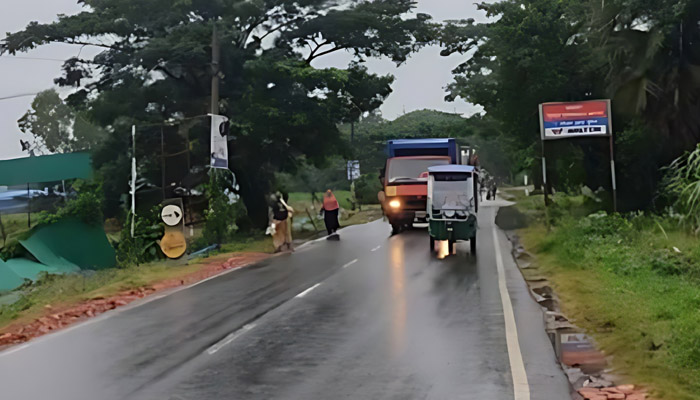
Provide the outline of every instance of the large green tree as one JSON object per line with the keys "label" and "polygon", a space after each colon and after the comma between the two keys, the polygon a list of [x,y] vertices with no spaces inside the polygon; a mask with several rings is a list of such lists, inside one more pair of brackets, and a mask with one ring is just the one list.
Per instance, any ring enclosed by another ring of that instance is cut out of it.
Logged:
{"label": "large green tree", "polygon": [[[700,54],[700,1],[696,0],[591,0],[585,1],[563,0],[503,0],[495,3],[478,5],[493,20],[485,24],[463,21],[452,23],[443,32],[444,54],[462,53],[473,56],[455,70],[455,81],[450,87],[450,99],[459,96],[483,106],[491,120],[498,122],[503,144],[513,159],[535,160],[537,156],[538,127],[537,104],[543,102],[612,98],[619,190],[624,208],[644,208],[652,206],[660,177],[659,168],[694,146],[700,139]],[[550,170],[556,183],[557,175],[564,171],[568,181],[609,187],[605,142],[578,139],[549,145],[555,163]],[[572,170],[575,165],[585,165],[585,175]]]}
{"label": "large green tree", "polygon": [[[539,165],[539,137],[538,104],[553,101],[573,101],[602,97],[605,85],[604,74],[601,67],[604,63],[591,44],[581,33],[586,27],[587,4],[578,0],[506,0],[493,3],[481,3],[476,6],[491,18],[490,22],[479,24],[473,20],[457,21],[448,25],[442,33],[443,55],[465,54],[465,61],[454,70],[455,81],[448,87],[448,100],[460,97],[483,107],[487,116],[481,124],[491,124],[490,128],[482,131],[488,132],[510,158],[510,164],[515,171],[526,169],[537,178],[541,177]],[[561,168],[553,166],[551,180],[556,182],[560,171],[570,176],[569,169],[571,165],[589,169],[589,177],[594,178],[592,184],[607,183],[607,171],[595,167],[608,165],[597,160],[605,149],[595,143],[581,142],[575,146],[583,149],[588,160],[584,162],[563,162]],[[554,143],[549,146],[553,155],[581,152],[569,143]]]}
{"label": "large green tree", "polygon": [[[231,159],[249,214],[259,227],[267,221],[264,199],[274,172],[278,170],[293,170],[301,158],[318,164],[343,149],[336,125],[357,116],[356,112],[367,112],[377,108],[390,92],[391,78],[371,74],[359,64],[368,56],[386,56],[398,63],[405,61],[409,54],[432,40],[435,28],[426,14],[410,14],[416,4],[411,0],[300,0],[296,1],[274,0],[80,0],[87,10],[74,16],[59,16],[58,22],[47,24],[31,23],[22,31],[8,35],[4,44],[10,53],[25,51],[44,44],[56,42],[100,47],[104,50],[92,60],[74,58],[65,63],[59,85],[77,87],[67,101],[112,133],[97,153],[94,162],[103,172],[108,199],[127,191],[129,125],[186,119],[209,112],[210,80],[214,73],[221,75],[221,112],[232,118],[234,140]],[[355,62],[346,69],[315,69],[314,60],[337,51],[349,51],[355,55]],[[192,138],[195,159],[204,164],[208,158],[206,129],[199,129]],[[221,47],[221,61],[217,69],[210,62],[212,31],[216,27]],[[150,145],[138,150],[145,165],[159,165],[153,158],[159,154]]]}
{"label": "large green tree", "polygon": [[41,152],[46,151],[53,153],[59,153],[91,149],[99,145],[104,138],[105,131],[89,122],[83,114],[77,113],[61,99],[56,90],[50,89],[41,92],[34,98],[30,109],[18,121],[18,126],[22,132],[30,134],[34,137],[34,141],[28,141],[29,146],[28,150]]}

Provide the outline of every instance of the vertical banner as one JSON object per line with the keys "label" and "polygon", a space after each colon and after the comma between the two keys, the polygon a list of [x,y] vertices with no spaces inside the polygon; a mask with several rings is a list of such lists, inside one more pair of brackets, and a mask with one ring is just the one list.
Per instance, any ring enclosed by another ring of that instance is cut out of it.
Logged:
{"label": "vertical banner", "polygon": [[229,128],[229,121],[227,117],[219,115],[210,114],[211,120],[211,167],[214,168],[229,169],[228,160],[228,150],[227,139]]}
{"label": "vertical banner", "polygon": [[360,175],[360,164],[359,160],[348,160],[347,163],[346,172],[347,170],[347,178],[349,181],[353,181],[359,179]]}

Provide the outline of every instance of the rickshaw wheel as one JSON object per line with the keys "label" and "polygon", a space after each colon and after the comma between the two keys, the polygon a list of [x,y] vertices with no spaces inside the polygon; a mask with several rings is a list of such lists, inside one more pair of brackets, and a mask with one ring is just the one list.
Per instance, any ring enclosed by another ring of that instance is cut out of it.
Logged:
{"label": "rickshaw wheel", "polygon": [[476,255],[476,235],[474,235],[470,240],[470,250],[472,255]]}
{"label": "rickshaw wheel", "polygon": [[392,234],[399,234],[401,231],[401,225],[399,224],[391,224],[392,228]]}
{"label": "rickshaw wheel", "polygon": [[431,235],[430,238],[430,251],[431,253],[435,252],[435,240]]}
{"label": "rickshaw wheel", "polygon": [[454,240],[449,240],[448,244],[449,248],[449,254],[451,255],[455,253],[455,247],[456,241]]}

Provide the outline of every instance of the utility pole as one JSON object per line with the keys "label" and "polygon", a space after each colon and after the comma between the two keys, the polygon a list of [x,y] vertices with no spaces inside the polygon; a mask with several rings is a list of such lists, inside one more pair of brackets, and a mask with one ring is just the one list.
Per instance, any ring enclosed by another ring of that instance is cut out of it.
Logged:
{"label": "utility pole", "polygon": [[219,89],[220,57],[220,47],[216,25],[216,21],[214,21],[212,35],[212,75],[211,98],[211,113],[215,115],[219,115]]}
{"label": "utility pole", "polygon": [[353,119],[351,122],[351,144],[354,144],[355,128],[355,123]]}
{"label": "utility pole", "polygon": [[136,130],[136,125],[132,125],[132,168],[131,191],[131,225],[130,234],[133,239],[135,235],[135,222],[136,188],[137,169],[136,168],[136,144],[135,140]]}

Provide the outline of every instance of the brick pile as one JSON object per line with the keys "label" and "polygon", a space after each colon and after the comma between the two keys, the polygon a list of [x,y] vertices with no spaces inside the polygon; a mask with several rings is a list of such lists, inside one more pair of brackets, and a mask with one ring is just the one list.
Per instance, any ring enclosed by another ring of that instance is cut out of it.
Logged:
{"label": "brick pile", "polygon": [[584,387],[577,390],[578,394],[580,394],[583,399],[588,400],[645,400],[647,399],[645,390],[638,389],[633,385],[620,385],[610,387],[600,388]]}

